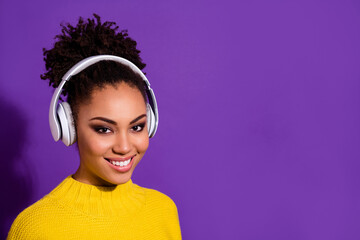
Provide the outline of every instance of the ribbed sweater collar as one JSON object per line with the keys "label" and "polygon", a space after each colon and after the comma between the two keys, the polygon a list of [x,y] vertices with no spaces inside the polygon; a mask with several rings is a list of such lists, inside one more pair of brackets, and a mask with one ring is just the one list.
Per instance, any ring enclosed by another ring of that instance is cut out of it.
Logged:
{"label": "ribbed sweater collar", "polygon": [[112,187],[103,187],[86,184],[73,179],[72,176],[69,176],[61,182],[48,196],[59,202],[63,206],[72,208],[75,211],[84,213],[88,215],[109,217],[110,216],[125,216],[129,214],[132,215],[143,207],[145,203],[145,194],[143,189],[130,180],[126,183]]}

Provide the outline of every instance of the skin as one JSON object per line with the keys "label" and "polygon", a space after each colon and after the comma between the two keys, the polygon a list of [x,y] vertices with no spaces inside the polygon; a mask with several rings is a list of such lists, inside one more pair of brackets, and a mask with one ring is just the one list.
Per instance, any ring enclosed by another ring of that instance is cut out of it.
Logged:
{"label": "skin", "polygon": [[[112,186],[122,184],[129,181],[136,166],[140,161],[144,155],[149,145],[149,140],[146,122],[146,105],[143,97],[138,89],[130,86],[123,82],[114,86],[108,85],[101,89],[96,89],[92,92],[91,99],[88,103],[79,105],[77,119],[77,141],[80,157],[80,165],[73,178],[81,182],[97,186]],[[106,159],[121,158],[125,158],[134,156],[131,168],[126,172],[120,172],[114,169]],[[108,120],[113,121],[110,124]]]}

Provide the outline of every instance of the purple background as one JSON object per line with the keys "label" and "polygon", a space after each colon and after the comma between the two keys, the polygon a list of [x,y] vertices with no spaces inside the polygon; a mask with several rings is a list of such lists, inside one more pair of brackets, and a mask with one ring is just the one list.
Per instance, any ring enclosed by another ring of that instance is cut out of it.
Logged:
{"label": "purple background", "polygon": [[116,21],[121,29],[128,29],[130,36],[137,41],[143,60],[148,64],[145,70],[158,99],[160,114],[160,125],[156,136],[150,142],[150,148],[134,173],[133,181],[142,186],[156,189],[170,196],[177,203],[183,239],[360,239],[360,67],[360,2],[353,0],[322,1],[318,0],[296,1],[144,1],[91,1],[1,0],[0,5],[0,56],[1,166],[0,175],[1,201],[1,239],[6,234],[13,219],[24,208],[46,194],[67,176],[75,172],[78,165],[78,157],[75,147],[66,148],[62,143],[53,143],[48,124],[48,109],[53,90],[39,76],[44,70],[42,47],[50,48],[54,42],[54,36],[60,32],[60,23],[76,23],[79,16],[88,17],[95,11],[105,20]]}

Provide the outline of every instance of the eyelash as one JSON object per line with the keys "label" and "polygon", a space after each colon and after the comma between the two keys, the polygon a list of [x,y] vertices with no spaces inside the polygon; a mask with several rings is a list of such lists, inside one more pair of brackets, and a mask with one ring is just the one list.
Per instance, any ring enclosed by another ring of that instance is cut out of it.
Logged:
{"label": "eyelash", "polygon": [[[92,128],[99,134],[108,134],[113,131],[112,130],[112,129],[108,127],[100,126],[96,126]],[[135,125],[131,127],[131,131],[132,130],[135,132],[142,132],[145,126],[145,123],[141,123],[136,125]],[[140,130],[136,130],[137,127],[140,127]]]}
{"label": "eyelash", "polygon": [[[142,132],[144,128],[145,124],[146,123],[142,123],[138,124],[130,128],[136,132]],[[140,127],[142,129],[138,130],[135,130],[136,127]]]}
{"label": "eyelash", "polygon": [[[94,130],[99,134],[107,134],[111,132],[107,132],[107,130],[112,131],[110,128],[106,127],[94,127]],[[106,131],[103,131],[104,130]]]}

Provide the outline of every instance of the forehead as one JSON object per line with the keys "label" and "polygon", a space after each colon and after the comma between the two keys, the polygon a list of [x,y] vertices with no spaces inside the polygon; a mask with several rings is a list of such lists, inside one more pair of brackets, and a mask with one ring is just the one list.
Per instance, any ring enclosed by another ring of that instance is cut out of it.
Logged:
{"label": "forehead", "polygon": [[127,84],[123,82],[116,85],[107,85],[100,89],[96,89],[92,92],[90,100],[88,103],[82,104],[79,107],[79,117],[85,117],[90,118],[99,116],[106,117],[116,120],[117,119],[132,119],[142,114],[146,113],[146,105],[143,97],[140,91],[136,87],[132,87]]}

